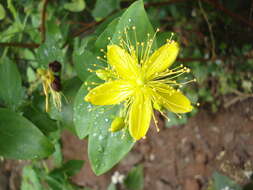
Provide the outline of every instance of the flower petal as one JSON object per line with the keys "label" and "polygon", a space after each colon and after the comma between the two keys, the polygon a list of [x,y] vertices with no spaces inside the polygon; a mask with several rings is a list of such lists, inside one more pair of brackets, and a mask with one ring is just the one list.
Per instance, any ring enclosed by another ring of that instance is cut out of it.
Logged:
{"label": "flower petal", "polygon": [[117,104],[129,97],[132,93],[133,92],[131,84],[126,81],[120,80],[116,80],[118,81],[113,81],[105,83],[94,88],[95,89],[90,90],[88,94],[86,95],[85,100],[86,101],[90,102],[95,105],[108,105]]}
{"label": "flower petal", "polygon": [[136,95],[130,108],[129,119],[129,130],[132,137],[136,140],[138,140],[146,135],[148,129],[150,124],[150,122],[152,115],[152,108],[151,99],[143,94],[141,93],[136,94]]}
{"label": "flower petal", "polygon": [[171,41],[173,42],[167,43],[154,52],[149,59],[145,62],[144,67],[144,68],[146,72],[146,79],[152,79],[152,76],[153,78],[155,74],[163,71],[172,65],[172,64],[175,60],[178,54],[179,50],[179,46],[177,42]]}
{"label": "flower petal", "polygon": [[184,113],[192,111],[193,107],[192,107],[191,103],[187,97],[183,95],[180,91],[174,89],[168,85],[161,83],[153,86],[153,89],[155,89],[154,94],[154,100],[156,100],[157,101],[159,105],[161,105],[172,112],[177,113]]}
{"label": "flower petal", "polygon": [[120,78],[125,79],[130,79],[139,75],[139,70],[138,63],[135,57],[130,55],[127,51],[116,45],[108,45],[107,48],[107,55],[108,63],[115,69],[118,74]]}

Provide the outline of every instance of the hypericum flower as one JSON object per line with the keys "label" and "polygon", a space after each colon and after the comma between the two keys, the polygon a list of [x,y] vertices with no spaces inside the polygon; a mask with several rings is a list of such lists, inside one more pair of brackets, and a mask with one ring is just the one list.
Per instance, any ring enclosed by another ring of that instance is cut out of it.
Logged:
{"label": "hypericum flower", "polygon": [[[178,88],[182,86],[182,83],[177,83],[174,79],[178,76],[190,71],[189,69],[180,65],[179,67],[172,69],[168,69],[176,59],[179,51],[179,47],[178,43],[172,40],[167,40],[167,43],[151,54],[152,45],[155,37],[150,38],[149,33],[147,42],[137,42],[133,45],[131,44],[129,39],[120,38],[120,44],[118,45],[112,43],[107,46],[107,59],[108,67],[104,69],[100,69],[96,71],[98,77],[106,81],[105,83],[98,86],[89,91],[85,98],[85,100],[95,105],[111,105],[123,103],[124,107],[120,114],[120,118],[124,118],[125,125],[129,130],[131,136],[136,140],[144,138],[148,130],[152,116],[153,116],[155,123],[157,122],[154,116],[153,108],[159,111],[164,115],[162,111],[163,108],[175,113],[183,113],[190,112],[193,108],[189,100],[182,94]],[[133,31],[135,32],[135,27],[132,27]],[[99,56],[98,59],[103,60]],[[103,48],[101,51],[104,52]]]}

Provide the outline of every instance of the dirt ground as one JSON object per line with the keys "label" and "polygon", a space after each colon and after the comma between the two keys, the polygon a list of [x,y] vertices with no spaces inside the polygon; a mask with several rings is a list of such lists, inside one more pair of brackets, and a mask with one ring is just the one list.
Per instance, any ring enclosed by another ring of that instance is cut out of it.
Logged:
{"label": "dirt ground", "polygon": [[[85,140],[81,141],[69,132],[64,132],[62,139],[64,148],[63,152],[66,159],[83,159],[86,161],[85,165],[82,169],[73,179],[76,184],[98,190],[105,190],[110,182],[112,174],[117,171],[125,175],[134,165],[141,164],[144,166],[145,183],[144,190],[206,190],[210,177],[214,171],[219,171],[230,177],[241,184],[245,184],[249,181],[247,176],[253,169],[253,98],[238,102],[227,109],[222,109],[218,112],[214,114],[207,111],[207,108],[200,108],[200,112],[189,120],[188,125],[177,126],[169,128],[161,127],[161,131],[158,134],[153,126],[151,128],[146,139],[138,142],[130,153],[116,166],[109,172],[100,176],[95,176],[91,170],[87,156],[87,143]],[[0,190],[16,190],[18,178],[17,171],[23,165],[17,162],[4,161],[0,166]],[[164,125],[161,119],[160,126]]]}
{"label": "dirt ground", "polygon": [[[113,170],[101,176],[97,177],[92,173],[88,162],[79,174],[72,179],[78,184],[91,187],[92,189],[104,190],[110,182],[112,174],[116,171],[125,174],[135,165],[140,164],[144,165],[145,179],[144,190],[191,190],[206,189],[211,175],[215,171],[219,171],[229,176],[240,184],[244,184],[248,182],[247,173],[253,170],[253,99],[249,99],[243,102],[239,102],[227,109],[221,109],[218,113],[213,114],[203,109],[195,116],[191,118],[186,125],[169,128],[162,127],[160,133],[156,132],[155,127],[152,127],[148,134],[147,139],[139,141],[134,148],[120,164],[113,168]],[[69,133],[65,133],[63,137],[64,153],[65,157],[69,159],[82,159],[87,160],[87,141],[81,142]]]}

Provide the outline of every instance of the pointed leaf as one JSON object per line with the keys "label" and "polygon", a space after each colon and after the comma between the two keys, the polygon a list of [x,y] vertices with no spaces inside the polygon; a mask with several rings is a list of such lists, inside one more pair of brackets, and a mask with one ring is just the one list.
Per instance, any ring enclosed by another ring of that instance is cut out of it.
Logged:
{"label": "pointed leaf", "polygon": [[113,11],[116,9],[119,9],[119,6],[120,0],[97,0],[95,6],[94,11],[93,9],[92,14],[95,19],[99,20],[107,16]]}
{"label": "pointed leaf", "polygon": [[54,147],[44,135],[40,132],[36,126],[28,120],[14,112],[7,109],[2,109],[1,107],[0,112],[0,155],[7,158],[18,159],[32,159],[43,158],[48,156],[54,151]]}
{"label": "pointed leaf", "polygon": [[87,83],[94,82],[100,82],[100,81],[96,76],[92,75],[89,76],[85,84],[84,82],[83,84],[79,90],[75,98],[74,105],[74,121],[76,132],[79,138],[82,139],[86,137],[90,132],[95,122],[95,116],[96,112],[92,111],[93,107],[90,103],[85,101],[84,98],[87,95],[88,91],[88,87]]}
{"label": "pointed leaf", "polygon": [[86,4],[84,0],[71,0],[73,1],[69,3],[65,3],[64,6],[64,8],[70,11],[75,12],[80,12],[85,9]]}
{"label": "pointed leaf", "polygon": [[[154,35],[154,31],[152,26],[146,13],[144,7],[143,2],[144,1],[141,0],[134,2],[124,13],[120,18],[112,39],[112,40],[115,44],[119,43],[119,37],[122,37],[122,35],[125,35],[124,32],[127,27],[128,29],[128,37],[131,42],[132,46],[136,44],[136,40],[139,42],[146,42],[148,38],[147,35],[149,33],[151,37]],[[136,27],[136,37],[132,29],[133,26]],[[154,40],[153,47],[153,48],[156,47],[156,43]]]}
{"label": "pointed leaf", "polygon": [[90,74],[91,73],[87,70],[90,69],[95,69],[94,64],[100,64],[98,60],[92,52],[85,50],[80,54],[75,53],[73,56],[74,66],[74,67],[76,71],[79,78],[83,81],[85,81]]}
{"label": "pointed leaf", "polygon": [[4,19],[6,15],[5,9],[4,8],[2,4],[0,4],[0,20]]}
{"label": "pointed leaf", "polygon": [[63,83],[63,88],[62,92],[64,95],[64,97],[62,97],[62,106],[60,111],[56,109],[52,101],[51,105],[49,115],[50,113],[51,118],[57,120],[61,122],[62,126],[68,129],[73,132],[75,132],[74,127],[73,119],[73,115],[74,99],[77,92],[81,85],[81,81],[76,77],[75,77],[68,80]]}
{"label": "pointed leaf", "polygon": [[134,141],[126,131],[112,132],[109,131],[110,126],[112,121],[118,113],[119,109],[119,106],[109,107],[96,108],[95,121],[92,130],[89,136],[88,149],[88,153],[89,159],[91,163],[92,168],[96,175],[100,175],[104,173],[110,169],[116,164],[130,151],[134,144]]}
{"label": "pointed leaf", "polygon": [[124,182],[126,186],[129,190],[139,190],[143,189],[144,183],[143,171],[143,167],[141,166],[137,166],[139,167],[134,167],[128,174],[125,180],[124,181]]}
{"label": "pointed leaf", "polygon": [[28,106],[30,107],[26,107],[23,109],[24,115],[27,119],[28,119],[40,129],[44,134],[48,135],[49,133],[54,131],[57,130],[57,125],[55,121],[51,119],[50,119],[48,114],[40,111],[34,107],[32,106]]}
{"label": "pointed leaf", "polygon": [[22,100],[23,96],[23,90],[21,84],[21,78],[20,74],[16,65],[8,59],[7,58],[4,58],[0,59],[0,98],[5,104],[11,108],[16,109],[20,104]]}
{"label": "pointed leaf", "polygon": [[217,172],[214,172],[213,176],[214,184],[214,190],[228,189],[238,190],[242,190],[242,188],[237,184],[236,183],[236,182],[232,180],[228,177],[221,174]]}

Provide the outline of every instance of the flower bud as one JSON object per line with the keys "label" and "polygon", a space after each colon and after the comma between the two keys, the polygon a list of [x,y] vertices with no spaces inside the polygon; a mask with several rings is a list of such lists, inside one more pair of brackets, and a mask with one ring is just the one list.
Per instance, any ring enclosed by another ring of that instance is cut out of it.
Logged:
{"label": "flower bud", "polygon": [[117,117],[112,121],[111,126],[109,130],[109,131],[114,132],[115,132],[119,131],[125,127],[124,118],[121,117]]}

